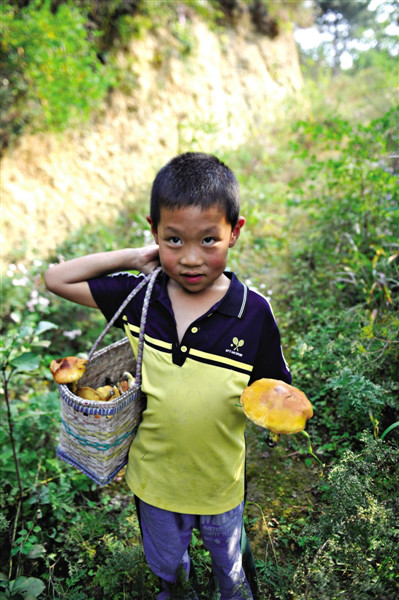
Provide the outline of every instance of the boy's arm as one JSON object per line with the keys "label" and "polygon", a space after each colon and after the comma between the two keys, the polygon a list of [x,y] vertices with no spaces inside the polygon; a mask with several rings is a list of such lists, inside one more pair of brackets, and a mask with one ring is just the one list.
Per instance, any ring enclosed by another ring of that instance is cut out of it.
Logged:
{"label": "boy's arm", "polygon": [[45,283],[48,290],[64,298],[83,305],[96,308],[98,307],[92,295],[87,281],[92,278],[120,271],[137,270],[144,273],[150,273],[159,263],[158,246],[154,246],[132,249],[130,248],[88,255],[51,266],[44,274]]}

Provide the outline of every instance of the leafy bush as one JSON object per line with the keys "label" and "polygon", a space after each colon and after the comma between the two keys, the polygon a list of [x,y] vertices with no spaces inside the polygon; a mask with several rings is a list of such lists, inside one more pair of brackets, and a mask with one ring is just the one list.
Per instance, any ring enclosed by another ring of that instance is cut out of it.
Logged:
{"label": "leafy bush", "polygon": [[96,54],[97,48],[94,40],[89,40],[85,26],[86,18],[81,11],[70,3],[60,5],[56,12],[51,10],[51,0],[34,0],[19,12],[12,4],[6,3],[2,8],[2,28],[3,34],[0,59],[2,74],[1,92],[2,96],[3,120],[1,125],[2,145],[6,145],[24,130],[35,131],[49,130],[57,131],[88,118],[92,110],[99,107],[113,81],[111,71],[99,61]]}
{"label": "leafy bush", "polygon": [[286,261],[290,266],[283,279],[286,283],[282,300],[285,307],[282,335],[290,340],[289,357],[296,383],[306,391],[315,405],[315,416],[308,427],[324,439],[318,451],[338,453],[352,445],[365,428],[378,432],[378,421],[382,429],[395,420],[395,400],[397,393],[396,368],[399,359],[396,335],[398,324],[396,311],[399,285],[398,248],[396,233],[398,218],[398,194],[395,175],[387,156],[397,135],[394,124],[397,112],[393,110],[367,125],[355,125],[337,118],[323,123],[301,122],[295,128],[298,135],[291,143],[298,161],[305,161],[306,169],[303,175],[294,179],[288,198],[290,217],[286,227],[290,243],[286,248]]}
{"label": "leafy bush", "polygon": [[343,597],[349,600],[371,600],[377,598],[392,600],[398,596],[399,588],[397,566],[399,559],[399,532],[397,526],[399,515],[399,503],[396,486],[399,475],[399,467],[396,448],[388,443],[373,439],[369,434],[362,437],[363,447],[358,453],[348,450],[337,465],[332,468],[324,490],[323,503],[304,528],[297,541],[304,551],[293,580],[297,598],[305,597],[309,600],[336,599]]}
{"label": "leafy bush", "polygon": [[307,245],[299,238],[302,256],[306,251],[309,267],[320,272],[324,271],[325,280],[332,280],[338,289],[344,292],[350,304],[365,303],[370,309],[377,308],[383,304],[392,304],[392,295],[399,287],[398,256],[399,246],[396,235],[399,219],[397,179],[389,155],[390,150],[397,144],[397,131],[396,124],[399,113],[397,108],[366,125],[353,125],[346,121],[335,118],[324,123],[301,122],[296,125],[297,139],[292,144],[298,155],[309,164],[303,178],[292,183],[294,189],[288,201],[290,205],[304,207],[307,215]]}
{"label": "leafy bush", "polygon": [[127,546],[118,540],[113,540],[112,545],[108,546],[109,553],[105,561],[98,567],[95,577],[95,581],[101,588],[105,596],[117,600],[123,600],[127,596],[133,600],[141,600],[152,596],[157,588],[158,580],[155,576],[150,574],[141,546]]}
{"label": "leafy bush", "polygon": [[[382,379],[379,372],[380,365],[370,362],[370,353],[363,350],[363,326],[367,316],[361,313],[348,310],[339,312],[329,309],[317,310],[317,305],[312,308],[315,314],[312,321],[302,328],[305,333],[295,333],[290,351],[290,363],[293,371],[295,384],[307,393],[314,406],[315,413],[307,428],[317,437],[318,452],[339,455],[344,448],[356,446],[356,440],[364,429],[373,431],[376,423],[380,422],[380,432],[389,425],[395,417],[397,385],[389,376],[389,369]],[[394,369],[394,365],[389,365],[390,355],[386,363]]]}

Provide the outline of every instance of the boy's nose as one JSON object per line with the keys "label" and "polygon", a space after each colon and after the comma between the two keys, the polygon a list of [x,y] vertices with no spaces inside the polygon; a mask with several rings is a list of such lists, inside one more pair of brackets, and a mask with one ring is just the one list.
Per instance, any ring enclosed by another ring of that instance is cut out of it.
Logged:
{"label": "boy's nose", "polygon": [[192,247],[187,247],[181,258],[181,264],[185,266],[191,266],[191,267],[200,265],[202,263],[201,254],[198,250]]}

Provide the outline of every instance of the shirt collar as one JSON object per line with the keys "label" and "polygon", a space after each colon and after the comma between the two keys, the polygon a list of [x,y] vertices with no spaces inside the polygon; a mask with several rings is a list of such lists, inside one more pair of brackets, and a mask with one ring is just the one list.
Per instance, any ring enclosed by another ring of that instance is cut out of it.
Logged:
{"label": "shirt collar", "polygon": [[[223,314],[239,318],[243,317],[244,312],[246,305],[248,288],[242,282],[241,283],[233,272],[226,272],[224,273],[231,281],[229,288],[224,297],[216,304],[212,307],[211,311],[217,311]],[[170,300],[167,291],[168,276],[162,271],[158,277],[151,297],[151,301],[157,301],[171,308]]]}
{"label": "shirt collar", "polygon": [[224,314],[237,317],[238,318],[242,318],[246,306],[248,289],[243,283],[239,281],[235,274],[231,272],[225,272],[225,274],[231,281],[228,291],[224,297],[215,307],[215,309]]}

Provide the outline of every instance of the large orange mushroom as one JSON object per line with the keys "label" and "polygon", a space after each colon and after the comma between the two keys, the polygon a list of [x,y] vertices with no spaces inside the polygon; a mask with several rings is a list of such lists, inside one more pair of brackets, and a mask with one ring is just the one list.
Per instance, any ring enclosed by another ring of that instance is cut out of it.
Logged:
{"label": "large orange mushroom", "polygon": [[72,356],[52,360],[50,364],[50,370],[57,384],[72,384],[73,390],[76,390],[76,384],[82,377],[85,372],[87,363],[87,359]]}
{"label": "large orange mushroom", "polygon": [[313,410],[310,402],[302,391],[297,388],[279,380],[263,378],[254,382],[244,390],[241,396],[241,403],[246,416],[255,423],[269,430],[272,438],[275,442],[279,441],[280,434],[293,434],[304,430],[307,420],[313,416]]}

